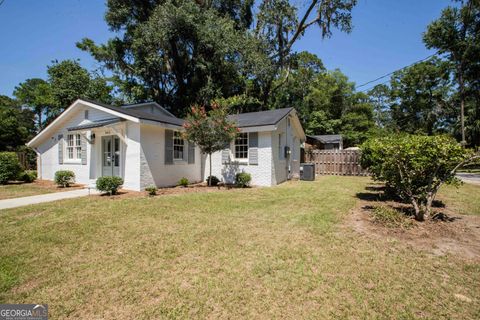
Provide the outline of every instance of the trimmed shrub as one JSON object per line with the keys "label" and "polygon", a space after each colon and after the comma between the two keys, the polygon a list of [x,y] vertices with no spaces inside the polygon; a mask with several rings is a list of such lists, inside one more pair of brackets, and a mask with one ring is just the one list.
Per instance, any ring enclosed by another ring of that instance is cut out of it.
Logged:
{"label": "trimmed shrub", "polygon": [[235,183],[238,187],[245,188],[250,186],[251,179],[251,175],[250,174],[245,172],[240,172],[242,173],[237,173],[235,179]]}
{"label": "trimmed shrub", "polygon": [[34,170],[28,170],[21,172],[18,178],[18,179],[26,183],[31,183],[37,179],[37,172]]}
{"label": "trimmed shrub", "polygon": [[211,179],[210,182],[210,186],[216,186],[218,185],[220,181],[217,177],[212,175],[213,176],[209,176],[206,181],[207,181],[208,184],[209,180],[210,179]]}
{"label": "trimmed shrub", "polygon": [[62,187],[68,187],[75,182],[75,175],[73,171],[65,170],[55,171],[54,181],[56,184]]}
{"label": "trimmed shrub", "polygon": [[96,189],[100,191],[108,193],[109,195],[113,195],[117,194],[118,189],[122,186],[124,182],[122,178],[121,177],[113,176],[105,176],[98,178],[96,181]]}
{"label": "trimmed shrub", "polygon": [[150,186],[144,189],[146,190],[144,191],[148,192],[149,195],[152,196],[156,195],[157,193],[158,188],[155,186]]}
{"label": "trimmed shrub", "polygon": [[403,200],[411,203],[415,211],[415,218],[419,221],[423,221],[431,216],[432,210],[432,204],[439,189],[444,184],[458,185],[459,181],[455,176],[456,170],[467,164],[475,163],[476,159],[480,159],[480,154],[475,155],[473,151],[464,148],[451,137],[445,136],[397,135],[368,139],[361,147],[362,152],[361,161],[362,167],[368,169],[374,179],[385,182],[387,188],[395,191],[395,194]]}
{"label": "trimmed shrub", "polygon": [[189,180],[185,177],[183,177],[179,180],[178,185],[183,187],[187,187],[189,183]]}
{"label": "trimmed shrub", "polygon": [[5,184],[12,180],[17,179],[22,170],[19,160],[15,152],[0,152],[0,184]]}

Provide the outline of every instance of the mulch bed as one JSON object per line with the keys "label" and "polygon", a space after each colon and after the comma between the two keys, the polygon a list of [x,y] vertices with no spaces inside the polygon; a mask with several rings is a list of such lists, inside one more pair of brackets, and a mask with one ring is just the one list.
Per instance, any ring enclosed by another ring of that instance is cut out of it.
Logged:
{"label": "mulch bed", "polygon": [[[221,185],[209,187],[206,183],[199,183],[195,184],[191,184],[185,187],[180,186],[172,187],[166,187],[158,188],[156,196],[151,196],[145,191],[135,191],[120,189],[117,194],[109,197],[114,199],[118,199],[147,196],[154,197],[165,195],[172,195],[192,193],[196,193],[215,192],[233,189],[238,189],[231,185]],[[95,195],[97,196],[104,197],[108,197],[108,194]]]}

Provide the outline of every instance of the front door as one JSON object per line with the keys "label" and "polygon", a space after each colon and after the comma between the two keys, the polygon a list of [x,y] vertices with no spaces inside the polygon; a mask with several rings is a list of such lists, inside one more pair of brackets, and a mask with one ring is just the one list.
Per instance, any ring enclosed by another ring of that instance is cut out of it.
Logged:
{"label": "front door", "polygon": [[102,176],[120,176],[120,141],[119,137],[113,135],[111,136],[102,136]]}

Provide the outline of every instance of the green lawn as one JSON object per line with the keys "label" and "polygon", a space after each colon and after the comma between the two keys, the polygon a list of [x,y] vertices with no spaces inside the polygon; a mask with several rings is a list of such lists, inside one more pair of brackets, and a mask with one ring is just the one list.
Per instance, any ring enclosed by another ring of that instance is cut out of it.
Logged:
{"label": "green lawn", "polygon": [[[368,178],[328,176],[319,178],[316,182],[294,182],[271,188],[238,189],[209,193],[115,199],[104,197],[83,198],[8,210],[0,213],[0,303],[48,303],[51,318],[114,319],[189,318],[245,318],[376,319],[478,319],[480,315],[480,264],[463,260],[454,256],[439,257],[412,249],[394,240],[374,239],[361,236],[343,226],[342,219],[357,202],[356,193],[364,190]],[[456,293],[472,299],[469,303],[454,297]]]}
{"label": "green lawn", "polygon": [[34,183],[28,184],[18,184],[0,185],[0,200],[5,199],[21,197],[36,195],[49,193],[56,192],[53,188],[47,188],[43,186],[38,185]]}
{"label": "green lawn", "polygon": [[457,188],[453,186],[445,186],[441,187],[438,195],[438,199],[441,200],[450,206],[455,209],[455,211],[462,214],[475,215],[480,215],[480,185],[476,185],[467,183],[464,183],[461,187]]}

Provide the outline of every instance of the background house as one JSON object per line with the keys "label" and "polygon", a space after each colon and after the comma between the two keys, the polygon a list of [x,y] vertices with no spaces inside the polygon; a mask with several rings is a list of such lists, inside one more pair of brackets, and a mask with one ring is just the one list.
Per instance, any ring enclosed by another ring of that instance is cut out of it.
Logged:
{"label": "background house", "polygon": [[343,150],[343,140],[341,134],[333,134],[331,135],[306,135],[306,148],[325,150]]}

